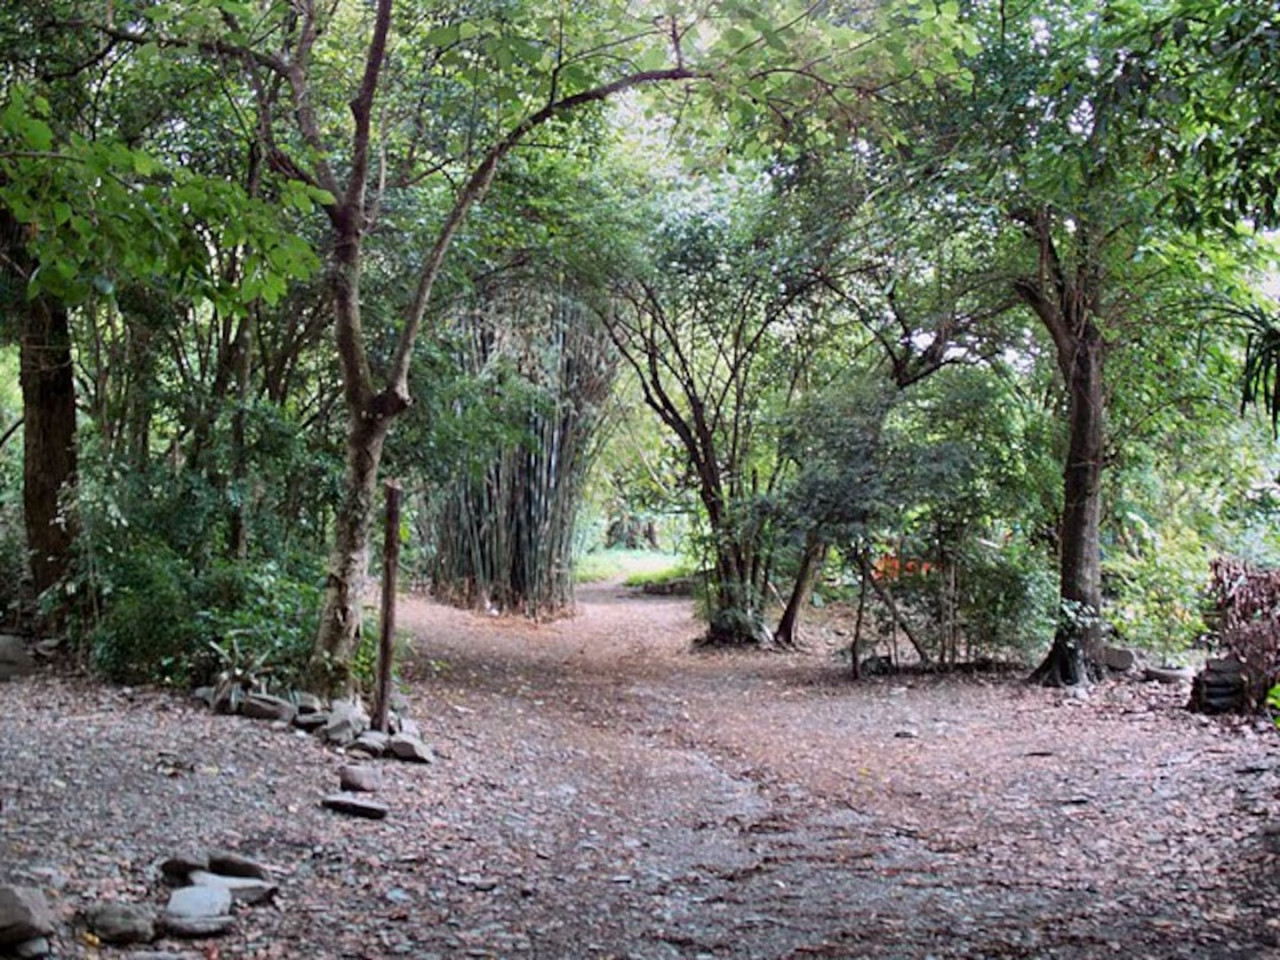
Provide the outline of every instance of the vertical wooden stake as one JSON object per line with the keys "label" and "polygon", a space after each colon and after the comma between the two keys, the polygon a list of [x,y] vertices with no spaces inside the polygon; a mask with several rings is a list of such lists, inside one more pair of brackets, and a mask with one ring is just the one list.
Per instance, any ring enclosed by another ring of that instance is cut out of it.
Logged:
{"label": "vertical wooden stake", "polygon": [[388,481],[385,487],[386,505],[383,558],[381,608],[381,625],[375,705],[372,723],[374,729],[385,733],[389,731],[389,707],[394,649],[395,619],[400,538],[399,533],[401,488],[396,481]]}

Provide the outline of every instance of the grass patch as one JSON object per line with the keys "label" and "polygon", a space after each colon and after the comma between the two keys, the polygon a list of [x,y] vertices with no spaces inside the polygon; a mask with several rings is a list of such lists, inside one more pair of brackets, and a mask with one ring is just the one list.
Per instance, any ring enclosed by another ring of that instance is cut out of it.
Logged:
{"label": "grass patch", "polygon": [[581,583],[621,580],[628,585],[641,585],[647,582],[655,582],[687,574],[679,555],[655,551],[614,549],[594,552],[578,557],[575,563],[575,581]]}

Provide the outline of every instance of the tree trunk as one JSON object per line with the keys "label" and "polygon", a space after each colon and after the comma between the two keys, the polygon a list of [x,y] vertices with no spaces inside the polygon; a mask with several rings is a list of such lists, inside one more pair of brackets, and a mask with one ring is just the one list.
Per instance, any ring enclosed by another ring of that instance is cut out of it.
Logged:
{"label": "tree trunk", "polygon": [[348,429],[343,498],[335,519],[334,545],[330,556],[320,622],[309,665],[309,678],[313,691],[334,694],[349,694],[353,687],[351,666],[361,638],[362,602],[367,572],[369,538],[375,512],[378,474],[384,443],[394,418],[407,407],[407,400],[390,391],[374,395],[368,359],[363,345],[359,284],[361,249],[356,217],[342,219],[329,280],[335,318],[335,337],[343,373]]}
{"label": "tree trunk", "polygon": [[239,321],[235,343],[236,402],[233,414],[231,434],[231,476],[232,492],[229,522],[229,554],[239,562],[248,558],[249,538],[249,513],[251,497],[248,487],[248,456],[246,431],[249,405],[251,396],[252,354],[252,324],[254,313],[251,309]]}
{"label": "tree trunk", "polygon": [[335,521],[335,543],[330,557],[320,624],[310,663],[310,682],[313,689],[326,692],[350,692],[352,685],[351,663],[361,638],[362,600],[367,574],[369,536],[375,513],[378,473],[384,442],[390,427],[390,419],[362,417],[352,413],[348,438],[344,496]]}
{"label": "tree trunk", "polygon": [[805,549],[800,562],[793,588],[774,635],[774,641],[778,646],[794,647],[797,643],[797,631],[799,620],[799,612],[805,601],[810,596],[814,582],[825,558],[827,546],[812,530],[807,536]]}
{"label": "tree trunk", "polygon": [[70,571],[76,527],[67,499],[76,475],[76,408],[68,312],[64,306],[41,297],[23,306],[20,354],[20,377],[25,421],[24,434],[24,507],[26,538],[35,593],[39,595],[57,584]]}
{"label": "tree trunk", "polygon": [[733,532],[718,528],[712,523],[712,536],[716,538],[715,563],[709,598],[708,631],[704,641],[709,646],[756,646],[768,644],[772,638],[768,628],[764,625],[761,607],[762,591],[750,576],[750,565],[744,556]]}
{"label": "tree trunk", "polygon": [[1097,320],[1101,306],[1102,270],[1098,262],[1103,237],[1086,222],[1075,225],[1071,260],[1062,258],[1055,240],[1052,215],[1048,209],[1017,212],[1038,252],[1038,275],[1015,280],[1013,289],[1041,320],[1055,345],[1056,358],[1069,397],[1068,452],[1064,469],[1064,499],[1059,541],[1061,606],[1053,646],[1029,679],[1049,685],[1072,685],[1088,681],[1101,639],[1101,572],[1100,563],[1101,475],[1104,443],[1105,395],[1103,375],[1105,344]]}
{"label": "tree trunk", "polygon": [[1101,478],[1104,438],[1103,341],[1095,324],[1085,318],[1069,368],[1069,449],[1064,471],[1064,501],[1060,540],[1060,596],[1062,603],[1058,627],[1049,654],[1032,675],[1033,680],[1049,685],[1072,685],[1087,681],[1101,641],[1101,579],[1100,556]]}

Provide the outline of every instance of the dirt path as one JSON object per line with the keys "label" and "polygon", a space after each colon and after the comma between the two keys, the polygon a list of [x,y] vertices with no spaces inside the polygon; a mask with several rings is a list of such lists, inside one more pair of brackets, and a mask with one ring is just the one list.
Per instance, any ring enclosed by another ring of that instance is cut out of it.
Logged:
{"label": "dirt path", "polygon": [[417,639],[405,676],[415,715],[444,758],[433,766],[384,765],[392,816],[381,823],[344,820],[317,808],[343,758],[311,741],[244,720],[210,717],[164,694],[108,691],[43,678],[0,688],[0,878],[41,884],[69,921],[60,956],[106,956],[74,940],[74,911],[95,895],[158,896],[154,859],[187,842],[232,846],[273,862],[285,878],[277,909],[255,911],[219,948],[218,957],[386,958],[391,957],[678,958],[1279,957],[1275,862],[1264,828],[1280,819],[1280,741],[1247,725],[1211,723],[1181,711],[1184,690],[1117,682],[1084,699],[994,679],[847,682],[825,648],[804,655],[692,653],[688,642],[698,632],[686,601],[631,597],[606,584],[585,589],[576,619],[540,625],[457,612],[414,598],[402,602],[398,622]]}
{"label": "dirt path", "polygon": [[[696,655],[688,646],[698,627],[681,601],[626,598],[609,585],[583,591],[578,619],[550,625],[495,623],[413,602],[402,616],[424,640],[424,654],[448,665],[432,691],[452,708],[490,716],[483,754],[505,739],[518,745],[510,776],[557,780],[569,803],[550,831],[560,839],[556,863],[577,843],[599,848],[560,887],[566,912],[580,917],[546,956],[581,946],[584,904],[609,904],[599,920],[602,949],[627,955],[834,956],[1259,956],[1274,940],[1272,929],[1240,898],[1261,858],[1259,825],[1276,811],[1276,743],[1246,727],[1227,732],[1181,710],[1185,690],[1125,684],[1104,687],[1087,700],[1011,682],[948,680],[848,684],[827,655]],[[632,877],[621,889],[600,881]]]}

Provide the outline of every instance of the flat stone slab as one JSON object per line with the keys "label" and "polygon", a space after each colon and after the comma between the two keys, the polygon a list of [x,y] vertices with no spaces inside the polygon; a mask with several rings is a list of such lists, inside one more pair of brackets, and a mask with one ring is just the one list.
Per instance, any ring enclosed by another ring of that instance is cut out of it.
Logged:
{"label": "flat stone slab", "polygon": [[225,887],[201,886],[197,885],[182,888],[172,892],[165,910],[165,924],[168,929],[171,919],[185,919],[219,917],[229,914],[233,900],[231,891]]}
{"label": "flat stone slab", "polygon": [[434,762],[435,758],[430,748],[423,743],[418,737],[405,733],[400,733],[391,737],[388,747],[389,752],[398,759],[416,762],[427,763]]}
{"label": "flat stone slab", "polygon": [[354,793],[344,792],[325,797],[320,804],[325,808],[347,815],[378,820],[383,819],[388,815],[390,807],[383,803]]}
{"label": "flat stone slab", "polygon": [[210,866],[208,856],[204,851],[191,849],[184,849],[161,862],[160,870],[166,881],[175,886],[185,885],[189,874],[196,870],[207,870]]}
{"label": "flat stone slab", "polygon": [[194,886],[226,890],[230,895],[233,902],[250,905],[257,904],[270,900],[279,889],[275,883],[254,877],[227,876],[204,871],[195,871],[190,874],[190,881]]}
{"label": "flat stone slab", "polygon": [[296,692],[291,696],[299,714],[307,715],[325,712],[325,702],[315,695],[305,692]]}
{"label": "flat stone slab", "polygon": [[341,746],[352,743],[359,735],[369,727],[369,718],[359,701],[338,699],[332,702],[328,720],[322,729],[327,740]]}
{"label": "flat stone slab", "polygon": [[275,879],[267,866],[232,851],[214,850],[209,852],[207,866],[210,872],[226,876],[254,878],[271,883]]}
{"label": "flat stone slab", "polygon": [[306,714],[300,713],[294,717],[292,724],[297,728],[309,732],[325,727],[331,718],[327,712],[320,712]]}
{"label": "flat stone slab", "polygon": [[0,948],[12,947],[22,943],[51,935],[54,931],[54,918],[44,894],[37,888],[4,885],[0,887]]}
{"label": "flat stone slab", "polygon": [[356,738],[356,742],[351,745],[355,747],[363,747],[375,756],[380,756],[386,752],[387,744],[391,739],[391,735],[380,730],[366,730]]}
{"label": "flat stone slab", "polygon": [[297,714],[297,709],[295,705],[287,700],[266,694],[252,693],[245,698],[240,707],[241,715],[254,719],[288,722],[292,721]]}
{"label": "flat stone slab", "polygon": [[156,936],[154,911],[147,905],[105,901],[92,905],[85,913],[85,918],[90,930],[104,942],[119,945],[151,942]]}
{"label": "flat stone slab", "polygon": [[356,764],[348,764],[339,769],[339,778],[341,790],[345,792],[366,793],[376,792],[382,787],[382,779],[381,774],[375,767]]}
{"label": "flat stone slab", "polygon": [[161,920],[166,933],[174,937],[191,939],[218,936],[228,933],[234,925],[235,919],[230,915],[199,917],[170,916],[166,914]]}

